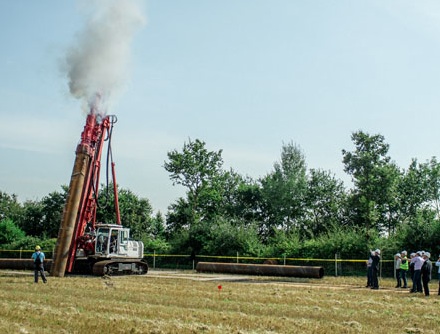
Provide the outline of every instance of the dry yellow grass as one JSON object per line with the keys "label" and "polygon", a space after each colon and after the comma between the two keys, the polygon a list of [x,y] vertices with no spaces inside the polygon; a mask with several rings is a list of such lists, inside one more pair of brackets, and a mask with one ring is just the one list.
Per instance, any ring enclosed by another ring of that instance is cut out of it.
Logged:
{"label": "dry yellow grass", "polygon": [[106,279],[95,277],[74,277],[56,278],[50,277],[47,285],[33,283],[31,274],[0,272],[0,333],[7,333],[384,333],[438,333],[440,329],[440,298],[437,294],[437,280],[431,284],[433,294],[429,298],[394,289],[394,280],[381,280],[382,289],[375,291],[364,288],[365,278],[340,278],[328,277],[318,280],[253,277],[248,279],[234,276],[197,274],[190,272],[162,272],[154,271],[145,276],[114,277]]}

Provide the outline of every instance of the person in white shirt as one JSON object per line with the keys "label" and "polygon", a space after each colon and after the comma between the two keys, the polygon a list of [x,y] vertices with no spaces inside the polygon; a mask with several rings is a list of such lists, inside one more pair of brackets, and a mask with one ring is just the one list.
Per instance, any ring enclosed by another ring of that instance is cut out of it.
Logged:
{"label": "person in white shirt", "polygon": [[424,252],[420,251],[418,251],[415,256],[415,257],[411,259],[411,263],[415,264],[414,265],[414,276],[413,287],[410,293],[423,293],[421,278],[421,269],[423,265],[424,261],[425,260],[421,257]]}

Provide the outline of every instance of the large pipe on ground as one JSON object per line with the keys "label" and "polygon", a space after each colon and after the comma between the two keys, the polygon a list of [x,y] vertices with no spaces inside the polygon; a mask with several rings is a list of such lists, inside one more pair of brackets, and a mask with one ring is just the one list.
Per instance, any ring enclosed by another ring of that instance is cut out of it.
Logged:
{"label": "large pipe on ground", "polygon": [[[2,258],[4,259],[0,259],[0,269],[25,270],[34,270],[34,261],[31,259],[10,259]],[[44,269],[50,272],[52,264],[52,260],[45,260],[44,263]]]}
{"label": "large pipe on ground", "polygon": [[286,265],[244,264],[225,263],[203,262],[199,262],[196,267],[197,272],[212,273],[224,273],[237,274],[250,275],[273,276],[280,276],[304,278],[322,278],[324,275],[324,271],[323,267],[317,266],[290,266]]}

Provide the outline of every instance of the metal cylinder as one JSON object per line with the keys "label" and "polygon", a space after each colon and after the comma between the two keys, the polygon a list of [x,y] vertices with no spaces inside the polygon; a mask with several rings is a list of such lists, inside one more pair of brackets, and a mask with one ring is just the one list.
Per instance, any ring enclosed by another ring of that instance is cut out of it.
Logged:
{"label": "metal cylinder", "polygon": [[319,266],[293,266],[283,265],[247,264],[225,263],[203,262],[199,262],[196,267],[197,272],[225,273],[236,274],[250,275],[273,276],[298,277],[299,278],[322,278],[324,275],[324,268]]}
{"label": "metal cylinder", "polygon": [[[20,259],[2,258],[4,259],[0,259],[0,269],[4,269],[23,270],[34,270],[34,260],[30,259]],[[52,260],[45,260],[44,263],[44,269],[50,271],[51,266],[52,264]]]}
{"label": "metal cylinder", "polygon": [[78,145],[75,162],[69,187],[69,192],[67,198],[62,220],[58,235],[57,243],[55,248],[53,264],[51,271],[51,276],[64,277],[68,259],[70,247],[76,224],[77,216],[83,190],[83,185],[89,169],[90,157],[87,146]]}

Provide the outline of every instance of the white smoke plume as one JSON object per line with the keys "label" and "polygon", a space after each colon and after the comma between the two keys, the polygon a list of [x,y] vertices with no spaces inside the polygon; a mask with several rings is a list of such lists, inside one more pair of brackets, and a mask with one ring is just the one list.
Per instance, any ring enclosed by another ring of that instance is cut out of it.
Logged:
{"label": "white smoke plume", "polygon": [[68,77],[70,93],[75,97],[82,100],[87,112],[92,108],[96,111],[99,107],[99,113],[105,113],[109,104],[115,96],[123,87],[128,77],[130,57],[130,48],[134,35],[145,23],[145,18],[141,10],[140,2],[135,0],[88,0],[86,8],[91,10],[84,28],[78,35],[76,43],[69,49],[65,61],[65,68]]}

